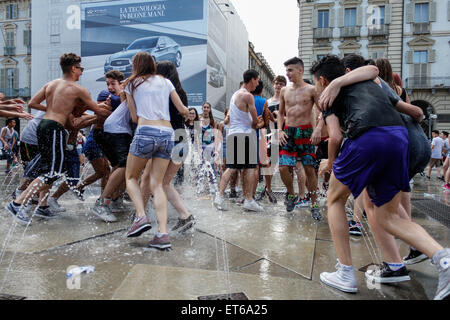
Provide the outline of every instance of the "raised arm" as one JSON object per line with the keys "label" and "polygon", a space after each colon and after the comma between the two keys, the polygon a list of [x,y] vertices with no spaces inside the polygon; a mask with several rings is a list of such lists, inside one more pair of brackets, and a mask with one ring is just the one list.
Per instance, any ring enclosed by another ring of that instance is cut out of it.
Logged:
{"label": "raised arm", "polygon": [[318,106],[321,110],[325,110],[331,106],[338,95],[342,87],[343,87],[360,82],[375,79],[378,75],[379,72],[377,66],[364,66],[351,71],[344,75],[330,82],[330,83],[321,94],[318,104]]}

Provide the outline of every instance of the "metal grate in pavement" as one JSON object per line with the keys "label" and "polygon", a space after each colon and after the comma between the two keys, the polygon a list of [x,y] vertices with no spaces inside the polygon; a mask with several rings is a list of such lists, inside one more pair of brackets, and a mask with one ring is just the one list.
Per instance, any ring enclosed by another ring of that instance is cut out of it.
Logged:
{"label": "metal grate in pavement", "polygon": [[239,292],[241,293],[223,294],[214,295],[202,296],[198,297],[198,300],[249,300],[245,293]]}
{"label": "metal grate in pavement", "polygon": [[428,216],[439,222],[444,225],[448,228],[450,228],[450,207],[439,201],[431,199],[416,199],[412,198],[411,203],[419,212]]}

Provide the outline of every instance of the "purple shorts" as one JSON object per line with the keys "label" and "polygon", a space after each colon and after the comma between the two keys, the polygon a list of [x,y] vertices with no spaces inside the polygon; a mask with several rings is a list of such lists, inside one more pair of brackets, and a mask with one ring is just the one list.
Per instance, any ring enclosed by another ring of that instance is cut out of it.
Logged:
{"label": "purple shorts", "polygon": [[408,143],[408,133],[405,127],[397,126],[392,126],[390,127],[382,127],[372,128],[359,137],[353,140],[349,139],[345,141],[341,149],[341,153],[333,164],[333,171],[337,179],[349,188],[355,198],[359,196],[366,186],[372,202],[378,207],[382,206],[392,200],[399,191],[409,191],[409,177],[408,168],[409,164]]}

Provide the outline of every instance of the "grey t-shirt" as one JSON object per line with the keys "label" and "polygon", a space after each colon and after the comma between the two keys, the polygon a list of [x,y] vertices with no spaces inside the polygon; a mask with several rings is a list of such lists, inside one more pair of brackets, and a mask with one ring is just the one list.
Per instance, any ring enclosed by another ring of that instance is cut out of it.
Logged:
{"label": "grey t-shirt", "polygon": [[33,119],[29,121],[27,125],[22,133],[20,140],[22,142],[32,145],[38,145],[38,141],[36,132],[38,127],[46,112],[42,111],[40,111],[35,114]]}
{"label": "grey t-shirt", "polygon": [[127,134],[132,135],[131,125],[130,127],[131,116],[126,101],[123,101],[107,119],[104,124],[104,132],[116,134],[123,133]]}

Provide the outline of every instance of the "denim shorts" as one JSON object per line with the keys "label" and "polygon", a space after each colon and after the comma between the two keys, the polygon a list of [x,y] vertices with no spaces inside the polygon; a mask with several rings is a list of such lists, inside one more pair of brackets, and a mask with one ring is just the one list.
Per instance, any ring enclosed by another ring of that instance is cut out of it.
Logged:
{"label": "denim shorts", "polygon": [[145,159],[158,158],[169,160],[171,159],[172,151],[174,147],[174,134],[172,129],[161,129],[157,127],[149,126],[139,126],[136,130],[130,149],[130,154],[137,157]]}

